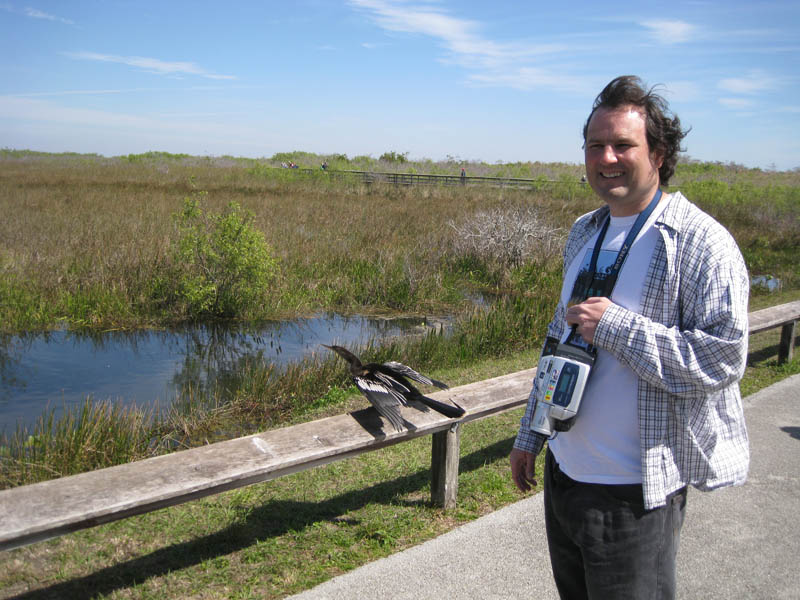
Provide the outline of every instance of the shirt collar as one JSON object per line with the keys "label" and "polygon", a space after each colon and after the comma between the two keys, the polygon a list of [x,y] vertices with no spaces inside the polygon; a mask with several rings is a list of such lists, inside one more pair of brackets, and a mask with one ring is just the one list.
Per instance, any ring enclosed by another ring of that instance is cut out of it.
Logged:
{"label": "shirt collar", "polygon": [[[679,191],[672,193],[664,193],[660,202],[667,202],[666,206],[662,209],[658,217],[655,222],[656,225],[662,225],[679,232],[681,228],[683,208],[686,200]],[[599,229],[608,216],[610,212],[609,206],[605,204],[591,214],[589,221],[592,228]]]}

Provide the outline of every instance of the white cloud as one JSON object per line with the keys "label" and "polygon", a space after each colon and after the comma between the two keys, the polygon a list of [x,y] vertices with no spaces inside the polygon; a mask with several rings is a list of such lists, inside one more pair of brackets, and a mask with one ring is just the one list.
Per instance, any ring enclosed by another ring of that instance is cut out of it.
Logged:
{"label": "white cloud", "polygon": [[[379,27],[391,32],[425,35],[439,41],[449,54],[442,62],[453,63],[479,72],[470,76],[470,80],[495,85],[501,85],[526,89],[537,87],[574,88],[573,78],[548,71],[540,66],[529,66],[525,64],[546,56],[561,53],[570,49],[569,45],[560,43],[540,44],[525,42],[498,43],[480,35],[480,22],[454,17],[434,3],[410,5],[399,0],[349,0],[350,5],[365,11]],[[524,81],[517,80],[523,73]]]}
{"label": "white cloud", "polygon": [[136,116],[118,114],[88,109],[65,107],[46,101],[7,96],[0,96],[0,119],[38,121],[67,123],[93,127],[124,126],[140,128],[153,126],[152,120]]}
{"label": "white cloud", "polygon": [[133,56],[122,56],[89,52],[66,52],[65,55],[73,59],[116,63],[123,64],[161,75],[194,75],[211,79],[223,79],[227,80],[236,79],[235,76],[210,73],[194,63],[177,61],[165,61],[153,58]]}
{"label": "white cloud", "polygon": [[776,88],[778,83],[775,78],[769,76],[762,71],[751,71],[743,76],[723,79],[718,82],[718,87],[723,90],[734,93],[741,94],[754,94],[763,91]]}
{"label": "white cloud", "polygon": [[[246,140],[255,136],[250,123],[246,126],[235,120],[225,120],[224,115],[214,114],[221,119],[198,118],[197,113],[179,113],[167,115],[140,115],[92,109],[68,107],[46,100],[0,96],[0,125],[7,129],[22,125],[25,129],[48,127],[58,128],[63,131],[68,131],[73,143],[77,140],[90,139],[97,144],[97,140],[91,132],[101,132],[104,139],[115,140],[118,136],[141,138],[153,147],[178,148],[175,144],[187,142],[182,148],[200,147],[214,140],[227,140],[226,136],[238,140]],[[122,143],[122,148],[116,149],[117,153],[127,153]]]}
{"label": "white cloud", "polygon": [[660,20],[650,20],[639,22],[640,25],[650,30],[656,37],[659,42],[669,44],[678,43],[682,43],[690,40],[697,30],[696,26],[683,21],[662,19]]}
{"label": "white cloud", "polygon": [[48,20],[56,22],[60,22],[69,25],[74,25],[74,21],[64,18],[49,14],[39,10],[30,7],[26,7],[23,12],[26,16],[33,18]]}
{"label": "white cloud", "polygon": [[719,99],[719,103],[729,108],[736,109],[749,109],[754,106],[754,102],[750,99],[738,98],[732,98],[727,97]]}
{"label": "white cloud", "polygon": [[35,8],[27,7],[23,9],[19,9],[8,3],[0,3],[0,9],[13,14],[21,14],[30,18],[53,21],[69,25],[75,25],[74,21],[44,12]]}
{"label": "white cloud", "polygon": [[30,18],[46,20],[63,23],[69,25],[75,25],[74,21],[44,12],[35,8],[27,7],[23,9],[18,9],[8,3],[0,3],[0,9],[13,14],[21,14]]}
{"label": "white cloud", "polygon": [[[3,97],[8,98],[26,98],[47,97],[70,96],[110,95],[121,94],[129,94],[174,91],[174,88],[168,87],[142,87],[138,88],[100,89],[70,90],[63,90],[39,92],[32,92],[8,94]],[[230,90],[232,86],[210,85],[194,85],[183,88],[188,91],[209,91]],[[247,86],[233,86],[233,89],[247,89]]]}
{"label": "white cloud", "polygon": [[501,85],[525,91],[540,88],[547,88],[589,94],[591,89],[584,78],[553,74],[545,69],[533,67],[522,67],[514,71],[490,72],[477,73],[469,77],[471,81],[482,84]]}

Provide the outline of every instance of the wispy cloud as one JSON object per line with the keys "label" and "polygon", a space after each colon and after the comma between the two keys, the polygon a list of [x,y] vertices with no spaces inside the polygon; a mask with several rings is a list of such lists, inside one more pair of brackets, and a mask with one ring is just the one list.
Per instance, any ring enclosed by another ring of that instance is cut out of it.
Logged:
{"label": "wispy cloud", "polygon": [[639,22],[639,24],[649,30],[659,42],[668,44],[683,43],[689,41],[695,35],[698,30],[697,26],[683,21],[675,20],[658,19],[654,20],[648,20]]}
{"label": "wispy cloud", "polygon": [[522,90],[529,90],[545,88],[579,92],[585,92],[587,87],[585,78],[552,73],[547,70],[534,67],[520,67],[506,72],[496,72],[477,73],[470,76],[470,81],[477,83],[499,85]]}
{"label": "wispy cloud", "polygon": [[161,75],[191,75],[218,80],[230,80],[237,78],[234,76],[211,73],[191,62],[175,61],[165,61],[154,58],[134,56],[123,56],[90,52],[66,52],[63,54],[73,59],[116,63],[138,68],[145,71]]}
{"label": "wispy cloud", "polygon": [[95,90],[65,90],[49,92],[33,92],[10,94],[6,94],[5,97],[12,98],[25,98],[46,97],[59,96],[82,95],[99,95],[118,94],[122,93],[122,90],[116,89],[97,89]]}
{"label": "wispy cloud", "polygon": [[[72,90],[63,90],[40,92],[30,92],[6,94],[4,97],[9,98],[25,98],[73,96],[109,95],[124,94],[147,93],[170,91],[174,91],[174,88],[168,87],[144,87],[140,88],[100,89]],[[195,85],[184,88],[187,91],[202,91],[229,90],[231,87],[218,85]],[[238,89],[246,89],[242,86],[234,86]]]}
{"label": "wispy cloud", "polygon": [[743,76],[723,79],[718,82],[718,87],[725,91],[740,94],[753,94],[764,91],[773,89],[778,86],[778,81],[764,72],[763,71],[753,70]]}
{"label": "wispy cloud", "polygon": [[719,103],[728,108],[737,109],[749,109],[753,107],[754,103],[752,100],[743,98],[732,98],[727,97],[719,99]]}
{"label": "wispy cloud", "polygon": [[74,21],[65,18],[50,14],[34,8],[26,7],[22,12],[27,16],[33,18],[42,19],[56,22],[60,22],[69,25],[74,25]]}
{"label": "wispy cloud", "polygon": [[10,13],[19,14],[32,18],[57,22],[68,25],[73,25],[76,23],[69,19],[44,12],[38,9],[30,7],[21,8],[17,8],[8,3],[0,3],[0,9]]}
{"label": "wispy cloud", "polygon": [[539,44],[528,42],[499,43],[481,36],[481,24],[475,21],[455,17],[435,3],[420,3],[412,5],[400,0],[349,0],[350,5],[365,12],[380,27],[387,31],[428,36],[438,41],[448,53],[443,62],[454,63],[478,72],[469,77],[471,81],[488,84],[507,85],[529,89],[535,87],[572,87],[573,83],[569,77],[563,77],[554,71],[550,72],[536,62],[539,58],[560,53],[569,49],[568,44]]}

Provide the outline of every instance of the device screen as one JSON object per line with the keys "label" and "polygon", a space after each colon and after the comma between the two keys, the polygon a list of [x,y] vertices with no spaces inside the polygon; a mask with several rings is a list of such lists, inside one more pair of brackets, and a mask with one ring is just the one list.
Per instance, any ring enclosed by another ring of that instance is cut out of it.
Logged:
{"label": "device screen", "polygon": [[577,365],[567,363],[563,365],[557,384],[553,400],[553,404],[564,406],[568,405],[578,377],[579,370]]}

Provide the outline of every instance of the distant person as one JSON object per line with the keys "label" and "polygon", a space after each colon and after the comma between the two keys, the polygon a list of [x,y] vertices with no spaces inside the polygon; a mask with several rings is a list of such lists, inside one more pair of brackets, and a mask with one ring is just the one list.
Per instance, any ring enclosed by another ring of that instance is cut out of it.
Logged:
{"label": "distant person", "polygon": [[460,179],[461,177],[461,184],[464,185],[466,180],[466,172],[464,167],[462,167],[461,170]]}
{"label": "distant person", "polygon": [[[565,370],[550,375],[559,391],[542,384],[538,374],[510,458],[513,481],[523,493],[534,484],[534,460],[547,441],[544,475],[545,523],[553,575],[562,599],[675,598],[676,556],[686,505],[688,484],[705,491],[745,482],[749,464],[749,447],[738,383],[745,370],[748,338],[748,278],[744,260],[733,238],[720,224],[688,201],[680,192],[661,193],[673,174],[684,132],[677,117],[670,115],[666,101],[634,76],[613,79],[598,96],[583,129],[587,182],[606,205],[577,219],[566,241],[561,295],[541,355],[557,355],[574,329],[570,350],[583,357],[596,348],[596,357],[575,419],[560,422],[549,408],[557,392],[561,401],[572,396],[561,386]],[[593,276],[621,258],[623,262],[602,282]],[[617,279],[608,296],[587,293],[596,288],[609,292],[606,282]],[[547,417],[553,417],[550,437],[531,427],[548,430]],[[640,226],[631,246],[625,236]]]}
{"label": "distant person", "polygon": [[322,170],[327,170],[328,166],[328,165],[327,161],[324,161],[321,165]]}

